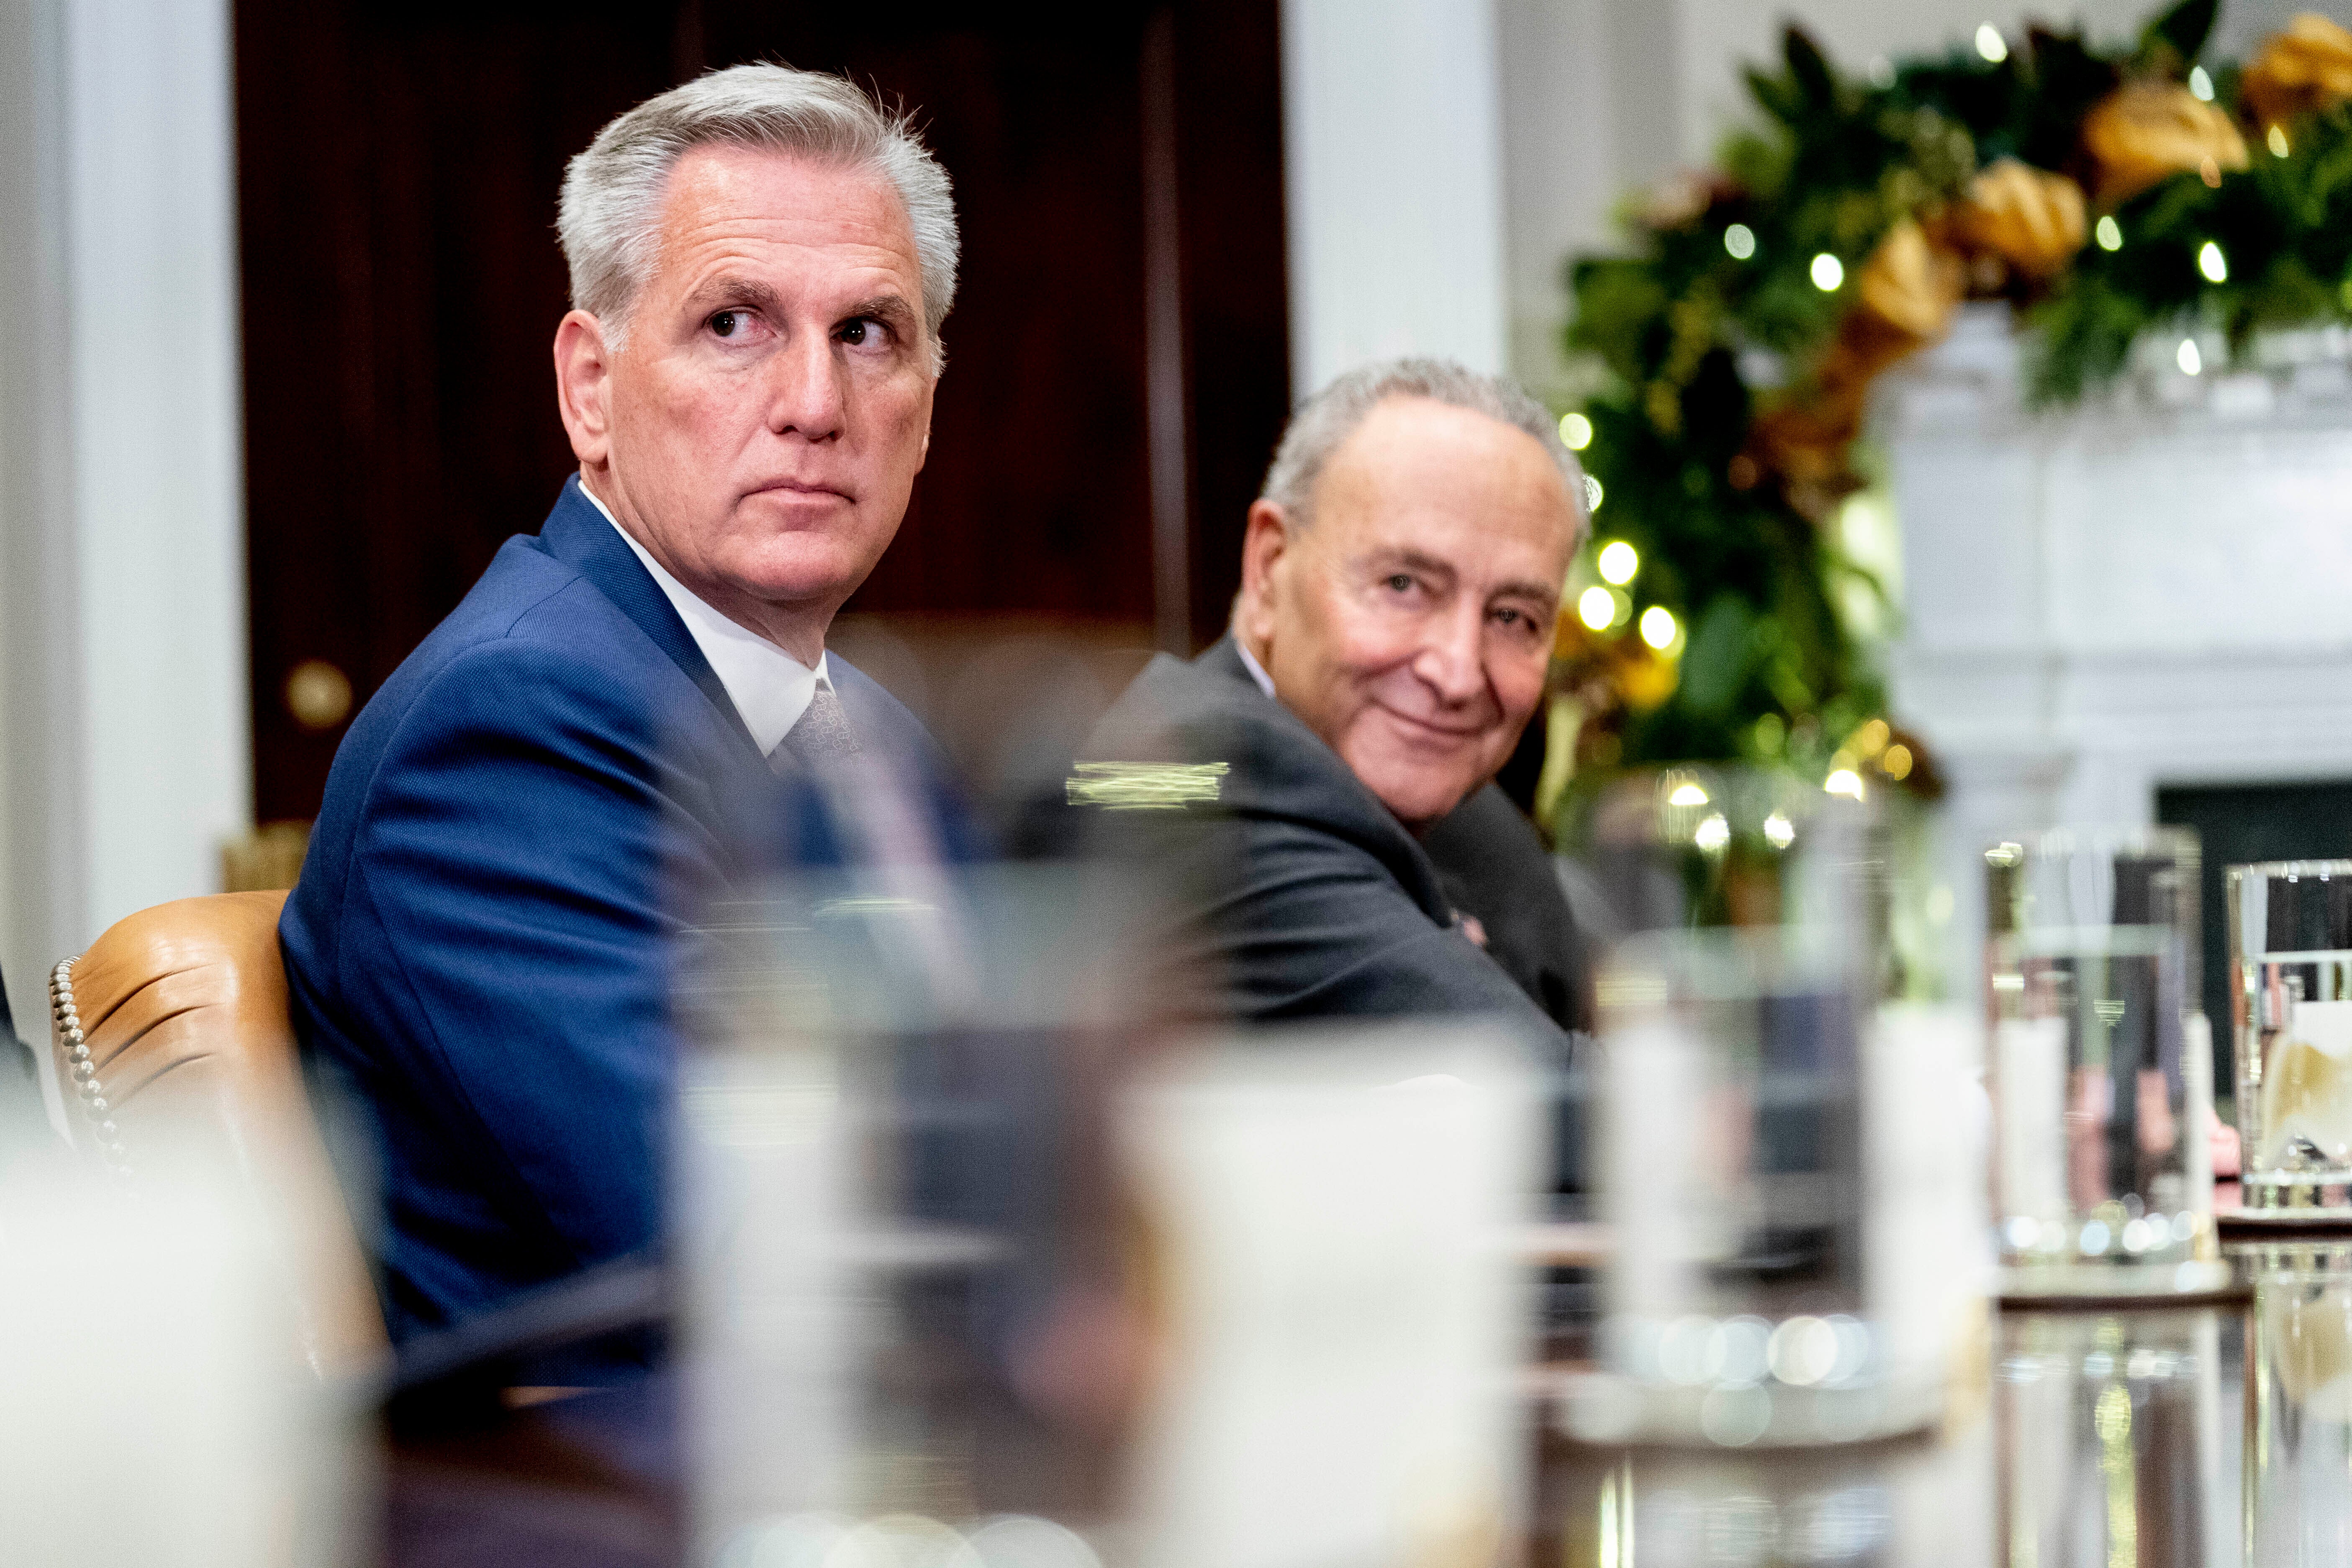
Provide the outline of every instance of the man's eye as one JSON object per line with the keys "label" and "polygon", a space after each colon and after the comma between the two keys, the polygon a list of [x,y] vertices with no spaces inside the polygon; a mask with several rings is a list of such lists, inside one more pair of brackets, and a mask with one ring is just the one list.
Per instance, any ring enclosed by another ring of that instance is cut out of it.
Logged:
{"label": "man's eye", "polygon": [[888,329],[879,322],[868,318],[858,318],[845,323],[837,333],[839,341],[849,346],[857,347],[881,344],[886,339]]}
{"label": "man's eye", "polygon": [[1414,581],[1409,574],[1398,573],[1390,574],[1385,580],[1384,585],[1393,593],[1403,594],[1412,591],[1414,585]]}
{"label": "man's eye", "polygon": [[740,312],[733,310],[725,310],[716,313],[709,321],[709,325],[715,334],[723,338],[734,336],[740,322]]}

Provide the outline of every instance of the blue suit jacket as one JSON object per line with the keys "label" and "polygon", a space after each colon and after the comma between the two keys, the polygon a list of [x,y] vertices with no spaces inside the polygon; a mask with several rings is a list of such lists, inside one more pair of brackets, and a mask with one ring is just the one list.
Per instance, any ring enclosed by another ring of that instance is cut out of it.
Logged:
{"label": "blue suit jacket", "polygon": [[[656,1244],[664,1227],[662,1135],[674,1063],[668,984],[687,912],[731,895],[778,861],[808,858],[810,837],[791,782],[777,780],[673,605],[572,479],[538,536],[509,539],[475,587],[371,700],[340,746],[306,861],[280,925],[297,1033],[373,1121],[382,1164],[380,1270],[394,1341],[457,1321],[519,1290]],[[830,668],[850,721],[868,745],[938,765],[938,752],[911,713],[837,658]]]}

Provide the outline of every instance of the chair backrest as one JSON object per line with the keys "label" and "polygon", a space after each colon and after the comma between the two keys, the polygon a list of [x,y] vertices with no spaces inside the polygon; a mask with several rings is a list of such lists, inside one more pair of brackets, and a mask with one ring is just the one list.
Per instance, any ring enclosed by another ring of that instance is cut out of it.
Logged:
{"label": "chair backrest", "polygon": [[144,1158],[194,1150],[224,1161],[245,1181],[288,1243],[304,1358],[321,1374],[361,1371],[380,1361],[387,1345],[381,1309],[304,1085],[290,1020],[277,921],[286,896],[283,891],[237,893],[174,901],[131,915],[107,930],[84,954],[58,965],[50,975],[52,1048],[59,1082],[75,1111],[77,1147],[131,1181]]}

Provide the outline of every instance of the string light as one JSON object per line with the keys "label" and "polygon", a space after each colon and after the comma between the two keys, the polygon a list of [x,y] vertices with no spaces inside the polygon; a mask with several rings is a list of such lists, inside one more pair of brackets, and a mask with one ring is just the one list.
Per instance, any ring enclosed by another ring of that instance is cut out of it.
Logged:
{"label": "string light", "polygon": [[1816,287],[1825,292],[1833,292],[1841,286],[1844,276],[1843,267],[1838,258],[1829,252],[1821,252],[1812,258],[1810,268],[1811,279]]}
{"label": "string light", "polygon": [[1664,651],[1675,642],[1678,630],[1675,617],[1663,605],[1653,605],[1643,611],[1639,621],[1639,631],[1644,642],[1654,650]]}
{"label": "string light", "polygon": [[1726,228],[1723,243],[1726,250],[1736,260],[1746,260],[1753,256],[1758,247],[1753,230],[1744,224],[1733,223]]}
{"label": "string light", "polygon": [[1577,600],[1578,616],[1587,627],[1596,632],[1607,630],[1615,621],[1617,614],[1616,596],[1606,587],[1594,586],[1585,589]]}
{"label": "string light", "polygon": [[2188,77],[2188,86],[2192,95],[2200,100],[2210,102],[2214,99],[2214,87],[2209,73],[2200,66],[2191,68]]}
{"label": "string light", "polygon": [[2290,142],[2282,126],[2273,123],[2267,130],[2266,143],[2273,155],[2282,160],[2290,156]]}
{"label": "string light", "polygon": [[1559,436],[1564,445],[1571,450],[1581,451],[1589,447],[1593,437],[1593,427],[1589,418],[1580,412],[1571,412],[1561,418],[1559,425]]}
{"label": "string light", "polygon": [[2216,242],[2209,240],[2202,244],[2198,254],[2198,266],[2201,274],[2211,283],[2220,284],[2227,280],[2229,275],[2225,256]]}
{"label": "string light", "polygon": [[1596,564],[1604,582],[1621,586],[1632,581],[1639,570],[1639,556],[1633,546],[1622,540],[1610,542],[1599,552]]}
{"label": "string light", "polygon": [[2005,41],[1998,28],[1989,21],[1980,25],[1976,32],[1974,41],[1977,51],[1987,62],[1997,65],[2007,59],[2008,52]]}
{"label": "string light", "polygon": [[2112,252],[2119,250],[2123,243],[2123,237],[2119,223],[2111,214],[2099,217],[2095,230],[2095,239],[2101,248]]}
{"label": "string light", "polygon": [[2201,356],[2194,340],[2184,338],[2179,346],[2176,355],[2176,362],[2183,374],[2192,376],[2201,374]]}

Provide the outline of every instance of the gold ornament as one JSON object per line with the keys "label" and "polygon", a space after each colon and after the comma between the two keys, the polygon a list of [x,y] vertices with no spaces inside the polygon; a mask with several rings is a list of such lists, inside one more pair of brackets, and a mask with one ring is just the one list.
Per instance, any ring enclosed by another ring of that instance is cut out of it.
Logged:
{"label": "gold ornament", "polygon": [[2268,40],[2256,58],[2246,67],[2240,80],[2240,97],[2258,125],[2265,129],[2284,125],[2303,113],[2329,108],[2352,99],[2352,32],[2322,16],[2306,13],[2295,16],[2285,30]]}
{"label": "gold ornament", "polygon": [[2013,158],[2003,158],[1979,173],[1951,216],[1953,237],[1969,248],[1995,255],[2019,273],[2041,279],[2062,271],[2084,245],[2088,233],[2084,193],[2073,179],[2034,169]]}
{"label": "gold ornament", "polygon": [[2095,106],[2085,117],[2082,132],[2084,148],[2095,168],[2095,200],[2101,207],[2116,206],[2175,174],[2195,171],[2218,186],[2221,169],[2243,170],[2249,163],[2244,141],[2225,113],[2173,81],[2145,79],[2128,82]]}
{"label": "gold ornament", "polygon": [[1906,216],[1892,226],[1863,266],[1857,287],[1860,307],[1902,334],[1923,343],[1942,337],[1961,295],[1961,273],[1955,258],[1931,246],[1919,222]]}
{"label": "gold ornament", "polygon": [[1856,276],[1855,306],[1845,314],[1812,376],[1789,398],[1755,417],[1745,453],[1751,476],[1760,469],[1779,475],[1784,495],[1801,513],[1819,521],[1862,483],[1851,469],[1850,449],[1862,424],[1871,384],[1882,371],[1942,336],[1964,291],[1964,270],[1958,256],[1932,242],[1918,222],[1906,216],[1890,227]]}

